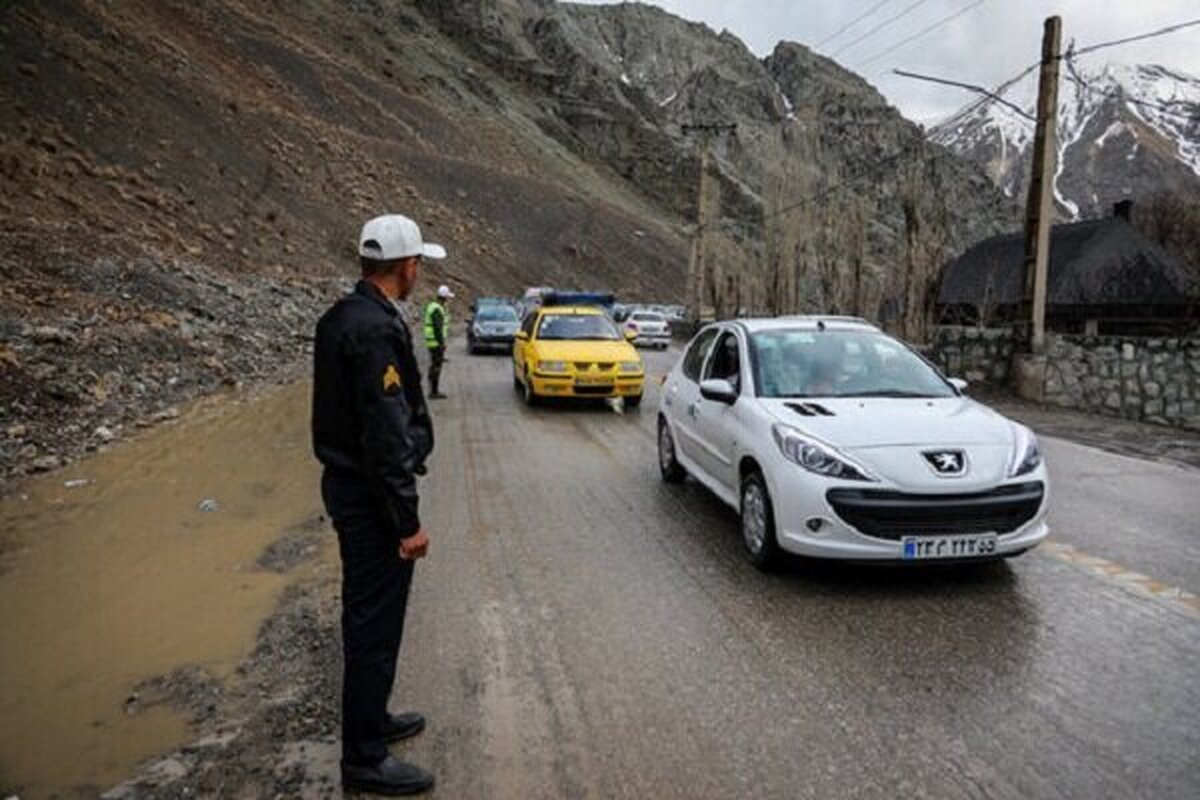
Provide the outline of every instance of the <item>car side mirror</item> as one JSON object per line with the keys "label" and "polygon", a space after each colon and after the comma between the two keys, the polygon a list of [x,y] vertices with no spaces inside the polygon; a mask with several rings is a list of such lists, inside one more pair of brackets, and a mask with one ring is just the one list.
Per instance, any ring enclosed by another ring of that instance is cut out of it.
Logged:
{"label": "car side mirror", "polygon": [[516,340],[527,341],[529,338],[529,334],[523,330],[519,330],[515,335]]}
{"label": "car side mirror", "polygon": [[705,399],[729,405],[733,405],[738,400],[738,392],[728,380],[720,379],[709,379],[701,382],[700,387],[701,396]]}
{"label": "car side mirror", "polygon": [[959,378],[949,378],[948,381],[960,394],[965,393],[969,385],[967,380]]}

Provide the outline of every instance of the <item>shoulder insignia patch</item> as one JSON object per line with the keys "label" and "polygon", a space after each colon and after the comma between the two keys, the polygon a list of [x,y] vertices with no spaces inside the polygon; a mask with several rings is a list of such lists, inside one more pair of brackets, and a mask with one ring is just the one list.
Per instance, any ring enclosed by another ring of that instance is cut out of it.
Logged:
{"label": "shoulder insignia patch", "polygon": [[401,389],[401,378],[399,372],[394,364],[389,364],[386,369],[382,377],[382,388],[385,393],[395,390]]}

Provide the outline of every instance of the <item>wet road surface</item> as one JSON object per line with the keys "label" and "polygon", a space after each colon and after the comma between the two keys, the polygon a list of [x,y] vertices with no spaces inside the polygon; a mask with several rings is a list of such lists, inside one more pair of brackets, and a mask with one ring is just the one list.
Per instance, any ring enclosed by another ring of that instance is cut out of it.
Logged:
{"label": "wet road surface", "polygon": [[[911,570],[796,563],[779,575],[764,575],[743,561],[735,517],[697,485],[660,484],[654,457],[655,391],[639,413],[617,414],[603,407],[527,409],[516,399],[506,358],[457,355],[447,369],[452,398],[435,406],[439,447],[423,490],[423,515],[435,547],[418,569],[394,707],[419,707],[430,715],[429,731],[395,751],[439,773],[438,797],[1134,797],[1200,796],[1200,615],[1181,590],[1200,590],[1200,472],[1047,440],[1055,484],[1053,545],[1010,562],[960,569]],[[673,355],[646,354],[653,373],[665,372]],[[1130,573],[1147,577],[1149,588],[1125,579]]]}
{"label": "wet road surface", "polygon": [[[659,482],[654,446],[657,382],[639,412],[619,414],[603,406],[526,409],[516,397],[506,357],[469,357],[458,350],[446,370],[450,400],[436,402],[437,451],[422,489],[422,515],[433,539],[432,555],[418,566],[393,708],[419,708],[430,717],[427,732],[394,751],[438,772],[440,798],[1200,797],[1200,791],[1200,516],[1200,472],[1043,437],[1053,480],[1052,541],[1015,561],[969,568],[870,568],[797,561],[778,574],[762,575],[743,559],[735,516],[696,484],[669,486]],[[243,404],[219,404],[32,484],[0,505],[0,670],[3,674],[0,785],[22,784],[24,799],[49,796],[49,787],[110,784],[141,759],[192,738],[181,713],[157,707],[129,715],[121,702],[138,682],[194,663],[221,677],[241,661],[288,579],[262,566],[264,546],[318,512],[317,469],[308,454],[308,386],[294,385]],[[324,739],[277,743],[289,769],[301,763],[308,798],[336,796],[337,743]],[[305,574],[337,571],[331,537]],[[645,354],[654,376],[670,368],[674,353]],[[271,768],[243,796],[269,796]],[[211,515],[196,508],[205,496],[221,501]],[[333,684],[337,656],[322,661]]]}

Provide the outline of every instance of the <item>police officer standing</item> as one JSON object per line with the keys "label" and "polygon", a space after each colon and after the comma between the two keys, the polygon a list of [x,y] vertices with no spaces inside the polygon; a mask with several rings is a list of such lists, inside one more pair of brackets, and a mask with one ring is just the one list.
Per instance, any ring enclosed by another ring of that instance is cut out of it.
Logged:
{"label": "police officer standing", "polygon": [[342,781],[345,788],[391,795],[414,794],[429,789],[435,781],[431,773],[390,756],[387,744],[422,732],[426,722],[420,713],[389,714],[387,707],[392,688],[415,561],[425,556],[430,543],[419,521],[417,480],[433,447],[433,429],[425,403],[409,331],[394,302],[407,298],[415,285],[421,258],[445,258],[444,247],[423,242],[418,224],[400,214],[373,218],[362,227],[359,248],[362,277],[352,293],[341,299],[320,318],[316,332],[312,430],[315,454],[324,466],[321,495],[338,535],[343,572],[342,619],[344,664],[342,712]]}
{"label": "police officer standing", "polygon": [[448,301],[456,297],[447,285],[442,285],[438,289],[435,297],[426,304],[423,315],[423,329],[425,344],[430,356],[429,380],[430,384],[430,399],[443,399],[447,396],[439,391],[440,376],[445,359],[446,346],[450,328]]}

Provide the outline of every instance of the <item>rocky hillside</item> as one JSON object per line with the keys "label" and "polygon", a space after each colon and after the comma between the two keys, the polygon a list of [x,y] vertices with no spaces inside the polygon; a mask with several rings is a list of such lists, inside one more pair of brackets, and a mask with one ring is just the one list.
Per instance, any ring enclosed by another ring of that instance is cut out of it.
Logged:
{"label": "rocky hillside", "polygon": [[[1055,187],[1059,214],[1069,220],[1107,214],[1115,201],[1130,198],[1140,199],[1163,193],[1194,198],[1200,191],[1200,78],[1156,65],[1108,65],[1092,70],[1065,64],[1059,86],[1059,172]],[[1031,165],[1032,124],[1002,105],[973,103],[932,130],[931,139],[980,164],[1009,197],[1022,197],[1026,191]],[[1004,97],[1032,114],[1036,106],[1037,74],[1031,73],[1007,90]]]}
{"label": "rocky hillside", "polygon": [[465,291],[515,291],[530,283],[612,288],[627,297],[681,301],[699,170],[697,140],[682,127],[693,123],[736,122],[736,134],[714,137],[712,224],[707,228],[709,304],[721,311],[818,309],[884,316],[918,337],[922,297],[941,260],[977,239],[1016,224],[1015,209],[979,170],[927,141],[863,80],[799,45],[781,44],[766,60],[755,57],[737,38],[642,5],[578,6],[541,0],[127,0],[0,4],[0,468],[48,467],[190,397],[298,361],[316,312],[354,272],[354,239],[363,218],[387,209],[410,213],[452,254],[426,277]]}
{"label": "rocky hillside", "polygon": [[448,282],[462,290],[513,291],[532,283],[599,285],[653,299],[676,298],[686,265],[686,245],[676,223],[620,181],[604,175],[531,123],[532,105],[524,97],[501,102],[497,75],[460,54],[407,3],[309,0],[189,2],[64,0],[0,5],[0,471],[48,468],[200,393],[248,378],[270,376],[302,357],[317,312],[357,270],[354,244],[362,219],[384,210],[404,211],[420,220],[430,238],[445,243],[453,256],[432,270],[427,283]]}
{"label": "rocky hillside", "polygon": [[[715,167],[720,179],[719,221],[711,241],[715,265],[708,286],[734,286],[737,306],[769,310],[824,309],[868,314],[904,313],[906,293],[914,298],[942,258],[987,235],[1017,224],[1013,206],[991,188],[983,174],[931,144],[864,80],[800,45],[782,42],[768,58],[760,60],[735,36],[680,19],[651,6],[629,3],[607,6],[560,4],[530,0],[444,2],[420,0],[416,3],[459,47],[502,76],[510,89],[538,100],[537,125],[575,153],[610,170],[676,216],[691,217],[697,204],[698,135],[685,132],[686,124],[736,123],[736,134],[713,136]],[[720,312],[733,304],[709,296]]]}

